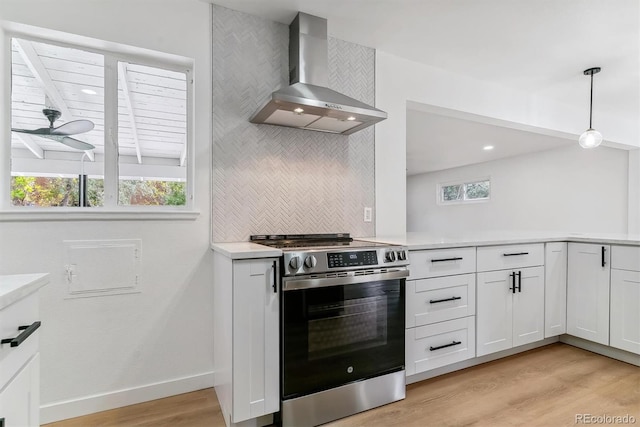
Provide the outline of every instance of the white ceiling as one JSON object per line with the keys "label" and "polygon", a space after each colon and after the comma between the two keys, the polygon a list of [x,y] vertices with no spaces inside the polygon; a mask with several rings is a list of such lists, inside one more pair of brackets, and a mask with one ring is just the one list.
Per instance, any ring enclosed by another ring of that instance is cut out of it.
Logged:
{"label": "white ceiling", "polygon": [[[595,66],[601,67],[603,71],[594,77],[594,124],[597,124],[597,111],[603,111],[636,123],[640,114],[640,1],[632,0],[361,0],[211,0],[213,3],[287,24],[301,11],[328,19],[328,31],[331,36],[378,49],[382,51],[455,73],[513,88],[580,108],[588,112],[589,92],[589,78],[583,75],[583,70]],[[435,115],[416,111],[408,115],[407,144],[409,173],[419,169],[435,170],[458,166],[494,156],[505,157],[546,149],[569,143],[562,139]],[[492,153],[476,153],[479,140],[493,140],[496,148]],[[455,164],[450,156],[465,152],[464,158]],[[428,141],[423,137],[428,127],[433,137]]]}
{"label": "white ceiling", "polygon": [[[431,172],[535,152],[553,149],[567,145],[576,144],[576,141],[520,130],[454,117],[409,109],[407,113],[407,175]],[[484,146],[493,146],[493,150],[484,150]]]}

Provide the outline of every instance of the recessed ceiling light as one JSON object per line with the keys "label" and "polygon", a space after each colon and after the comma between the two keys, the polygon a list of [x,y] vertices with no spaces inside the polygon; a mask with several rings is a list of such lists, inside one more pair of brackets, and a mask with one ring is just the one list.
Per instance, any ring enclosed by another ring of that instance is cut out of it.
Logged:
{"label": "recessed ceiling light", "polygon": [[494,148],[494,146],[490,145],[486,145],[488,146],[484,146],[483,149],[483,150],[487,151],[495,149]]}
{"label": "recessed ceiling light", "polygon": [[357,119],[353,116],[350,116],[346,119],[349,121],[354,121]]}
{"label": "recessed ceiling light", "polygon": [[300,114],[304,112],[304,110],[302,108],[298,107],[299,108],[295,108],[293,111],[298,114]]}
{"label": "recessed ceiling light", "polygon": [[97,93],[96,91],[89,89],[82,89],[81,91],[86,94],[92,95],[96,95]]}

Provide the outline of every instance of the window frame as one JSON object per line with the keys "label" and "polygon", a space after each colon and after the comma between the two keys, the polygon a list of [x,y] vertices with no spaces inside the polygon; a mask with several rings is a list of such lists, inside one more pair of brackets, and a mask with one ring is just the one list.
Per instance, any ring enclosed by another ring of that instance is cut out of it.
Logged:
{"label": "window frame", "polygon": [[[484,177],[469,179],[463,179],[438,183],[436,187],[436,200],[438,205],[457,205],[462,204],[485,203],[490,201],[492,192],[491,189],[491,176],[486,176]],[[467,185],[485,181],[489,183],[489,196],[485,198],[468,199],[466,198],[467,190]],[[463,198],[454,200],[444,200],[443,193],[444,187],[454,186],[456,185],[462,186]]]}
{"label": "window frame", "polygon": [[[0,145],[0,221],[83,219],[195,219],[200,213],[194,209],[195,200],[194,97],[193,59],[177,55],[150,50],[21,24],[2,22],[0,26],[0,65],[8,77],[0,87],[0,129],[5,129],[1,134],[7,142]],[[33,207],[13,206],[11,202],[11,165],[12,75],[11,42],[13,38],[68,48],[78,49],[103,55],[104,65],[104,120],[105,124],[104,139],[104,205],[100,207]],[[138,65],[160,68],[185,74],[186,84],[186,167],[185,206],[163,206],[119,205],[118,200],[119,169],[118,152],[118,62],[126,62]]]}

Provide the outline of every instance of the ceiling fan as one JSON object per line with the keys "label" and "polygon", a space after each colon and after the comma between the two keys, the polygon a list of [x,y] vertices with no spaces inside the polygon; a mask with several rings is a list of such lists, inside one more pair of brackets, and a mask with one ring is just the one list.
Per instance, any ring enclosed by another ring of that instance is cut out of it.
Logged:
{"label": "ceiling fan", "polygon": [[77,120],[68,122],[57,127],[54,127],[54,123],[61,115],[61,111],[46,108],[42,110],[44,115],[48,118],[50,125],[48,128],[42,128],[30,130],[28,129],[21,129],[11,128],[13,132],[25,133],[35,135],[56,141],[78,150],[90,150],[95,148],[94,145],[78,140],[69,136],[91,131],[94,127],[94,123],[88,120]]}

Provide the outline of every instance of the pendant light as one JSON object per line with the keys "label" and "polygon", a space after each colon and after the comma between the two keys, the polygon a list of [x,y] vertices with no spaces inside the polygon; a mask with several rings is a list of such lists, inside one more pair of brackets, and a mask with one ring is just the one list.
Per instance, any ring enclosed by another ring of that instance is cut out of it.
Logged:
{"label": "pendant light", "polygon": [[589,75],[591,79],[590,112],[589,127],[585,132],[583,132],[579,139],[579,143],[581,147],[586,148],[594,148],[600,145],[603,139],[601,133],[596,130],[592,128],[592,115],[593,93],[593,75],[601,71],[601,67],[595,67],[584,70],[584,75]]}

